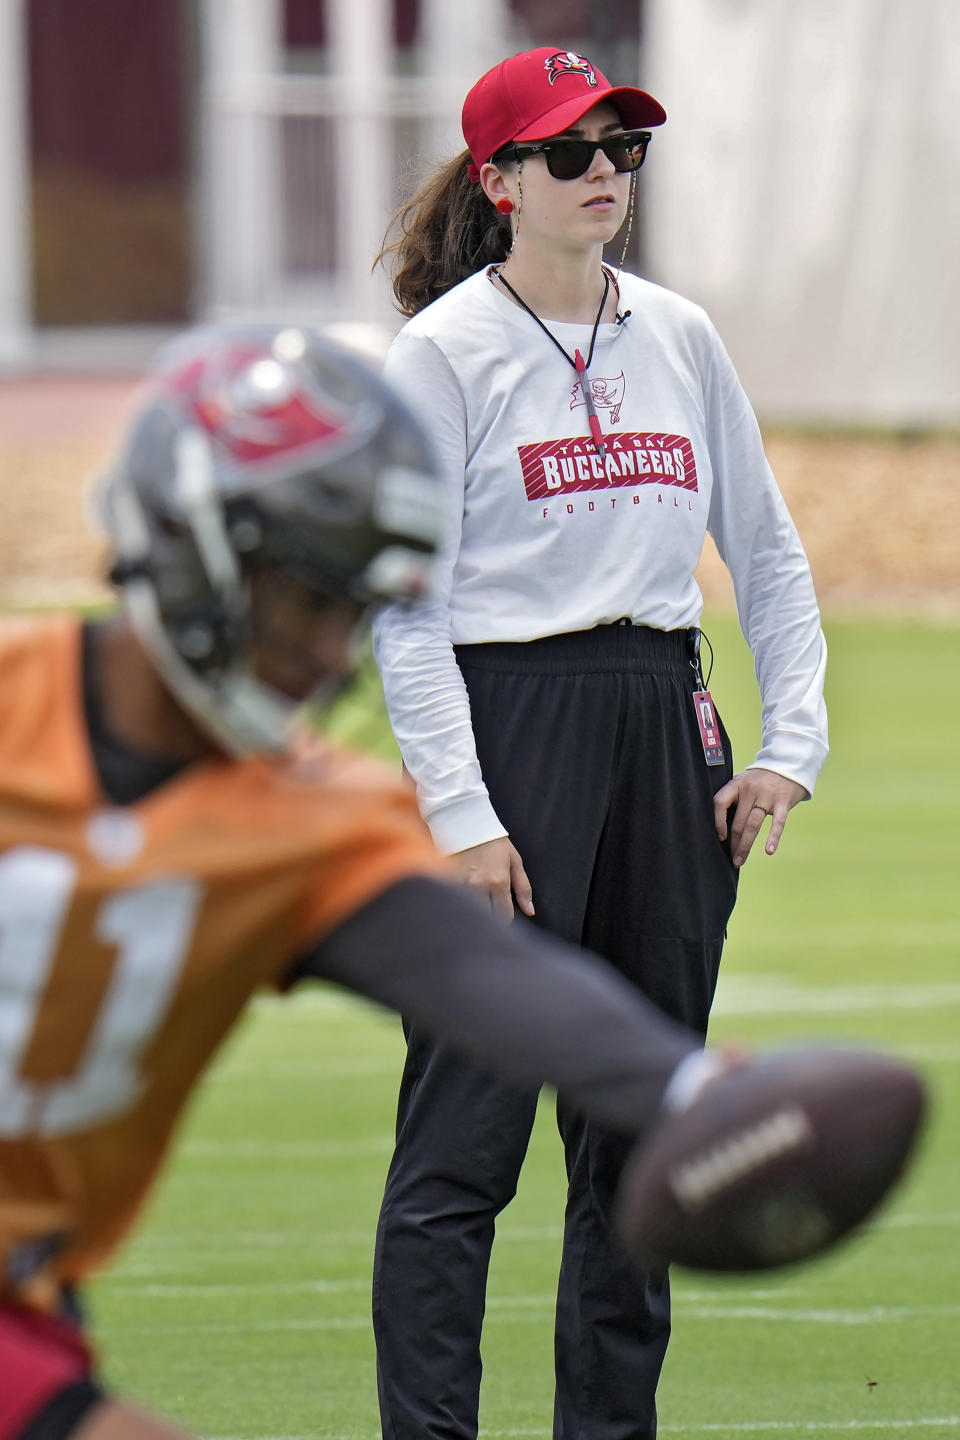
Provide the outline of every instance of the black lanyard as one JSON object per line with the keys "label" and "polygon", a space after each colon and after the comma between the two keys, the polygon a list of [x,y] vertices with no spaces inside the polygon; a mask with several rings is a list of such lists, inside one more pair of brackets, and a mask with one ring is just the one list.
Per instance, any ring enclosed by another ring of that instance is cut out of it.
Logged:
{"label": "black lanyard", "polygon": [[[500,267],[493,266],[492,270],[500,282],[522,309],[531,316],[573,368],[579,372],[581,368],[565,349],[534,310],[526,303],[505,278]],[[593,326],[589,352],[583,368],[587,369],[592,362],[594,349],[602,314],[607,300],[610,284],[610,278],[607,269],[603,268],[604,288],[599,308]]]}
{"label": "black lanyard", "polygon": [[578,348],[572,358],[533,309],[528,305],[503,276],[501,267],[492,266],[491,271],[519,305],[538,325],[578,374],[588,417],[590,432],[601,460],[605,457],[605,443],[593,396],[591,384],[587,372],[592,360],[601,317],[607,300],[610,284],[610,275],[603,267],[604,287],[602,297],[593,326],[588,356],[585,361]]}

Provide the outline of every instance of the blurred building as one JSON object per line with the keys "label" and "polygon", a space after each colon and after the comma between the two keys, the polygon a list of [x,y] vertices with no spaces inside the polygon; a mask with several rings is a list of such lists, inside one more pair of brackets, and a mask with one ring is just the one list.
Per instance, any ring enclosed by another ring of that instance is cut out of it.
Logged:
{"label": "blurred building", "polygon": [[952,0],[649,0],[645,76],[662,96],[670,117],[656,143],[656,161],[647,174],[647,250],[658,279],[705,304],[718,325],[755,403],[767,418],[863,422],[901,428],[960,424],[960,3]]}
{"label": "blurred building", "polygon": [[555,31],[629,74],[635,69],[640,8],[636,0],[608,0],[604,6],[561,0],[487,0],[475,5],[441,0],[119,0],[0,0],[0,203],[15,225],[0,245],[0,355],[17,362],[44,355],[97,354],[97,348],[135,354],[150,344],[153,327],[174,326],[194,317],[295,316],[321,322],[394,323],[384,274],[370,272],[390,214],[437,154],[461,148],[457,119],[464,92],[484,68]]}
{"label": "blurred building", "polygon": [[157,331],[197,318],[252,316],[371,327],[395,326],[387,279],[370,268],[391,213],[435,159],[462,147],[457,119],[464,92],[481,72],[505,54],[538,43],[583,50],[615,80],[641,80],[669,109],[641,181],[642,215],[631,264],[705,304],[717,321],[760,409],[785,418],[868,419],[902,426],[943,423],[956,416],[960,345],[958,140],[952,114],[960,89],[960,4],[946,0],[807,0],[478,0],[0,0],[0,205],[9,222],[0,235],[0,361],[19,366],[74,359],[118,363],[147,354]]}

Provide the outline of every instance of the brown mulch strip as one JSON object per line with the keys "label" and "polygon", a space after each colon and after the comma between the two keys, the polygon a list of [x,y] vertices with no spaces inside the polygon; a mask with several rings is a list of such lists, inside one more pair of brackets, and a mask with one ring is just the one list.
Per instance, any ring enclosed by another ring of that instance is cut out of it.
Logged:
{"label": "brown mulch strip", "polygon": [[[818,434],[771,431],[766,436],[768,455],[807,548],[823,609],[960,617],[960,438],[929,436],[895,438],[838,433]],[[53,605],[103,599],[102,546],[89,529],[85,515],[90,476],[105,464],[134,384],[128,377],[47,377],[0,382],[0,605]],[[709,542],[699,576],[709,603],[729,603],[732,587]]]}

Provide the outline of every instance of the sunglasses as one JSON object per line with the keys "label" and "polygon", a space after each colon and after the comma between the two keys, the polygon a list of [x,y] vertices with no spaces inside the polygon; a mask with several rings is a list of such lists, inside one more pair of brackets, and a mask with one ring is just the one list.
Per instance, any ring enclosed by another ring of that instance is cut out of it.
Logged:
{"label": "sunglasses", "polygon": [[544,156],[549,174],[557,180],[572,180],[586,174],[598,149],[603,151],[618,173],[628,173],[638,170],[643,163],[652,135],[650,131],[634,130],[614,134],[599,140],[557,138],[536,142],[515,142],[501,149],[493,158],[493,163],[523,159],[540,153]]}

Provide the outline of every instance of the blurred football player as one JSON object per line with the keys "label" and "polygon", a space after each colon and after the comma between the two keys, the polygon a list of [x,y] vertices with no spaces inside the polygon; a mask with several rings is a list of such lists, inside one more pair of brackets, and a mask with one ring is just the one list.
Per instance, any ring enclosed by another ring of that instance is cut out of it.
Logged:
{"label": "blurred football player", "polygon": [[328,745],[295,719],[304,702],[330,698],[348,679],[358,627],[377,601],[415,600],[424,591],[442,518],[433,460],[418,423],[377,375],[318,337],[294,328],[195,331],[171,349],[145,392],[98,498],[122,605],[111,617],[7,622],[0,630],[0,1440],[161,1440],[175,1431],[103,1393],[83,1330],[77,1287],[106,1260],[136,1218],[197,1078],[257,988],[286,989],[307,976],[332,980],[407,1014],[521,1085],[549,1082],[603,1121],[637,1134],[658,1114],[684,1107],[725,1064],[648,1006],[609,968],[521,925],[505,927],[447,879],[407,788],[371,764]]}

